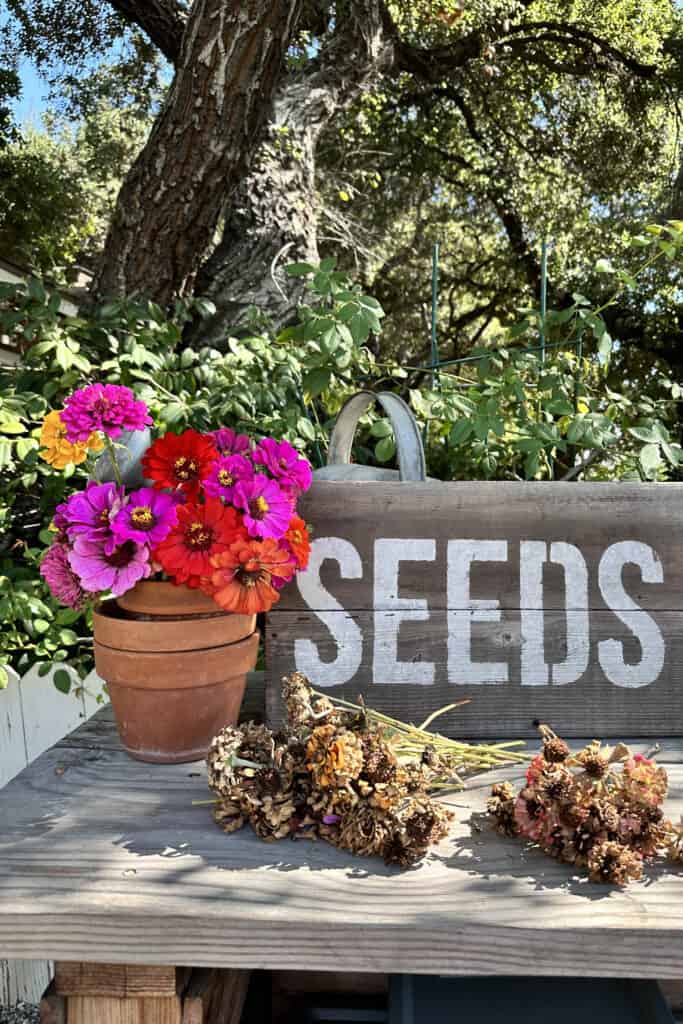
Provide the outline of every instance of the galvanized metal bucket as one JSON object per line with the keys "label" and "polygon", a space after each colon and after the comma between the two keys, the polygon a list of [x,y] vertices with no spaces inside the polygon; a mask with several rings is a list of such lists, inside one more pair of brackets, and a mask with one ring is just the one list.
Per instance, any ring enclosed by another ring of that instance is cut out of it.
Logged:
{"label": "galvanized metal bucket", "polygon": [[[419,429],[411,410],[401,398],[390,392],[374,392],[365,389],[349,398],[340,411],[330,438],[327,465],[314,471],[313,475],[316,480],[340,481],[405,481],[422,482],[426,480],[426,467],[424,450]],[[399,471],[368,466],[353,464],[351,458],[353,441],[360,418],[375,402],[379,402],[391,422],[394,432],[399,467]]]}

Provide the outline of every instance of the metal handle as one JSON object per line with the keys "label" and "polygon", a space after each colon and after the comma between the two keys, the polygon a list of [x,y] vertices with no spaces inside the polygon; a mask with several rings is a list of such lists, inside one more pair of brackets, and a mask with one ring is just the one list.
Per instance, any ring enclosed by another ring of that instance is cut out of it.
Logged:
{"label": "metal handle", "polygon": [[404,481],[416,481],[421,482],[426,480],[426,467],[424,450],[418,426],[408,405],[399,397],[389,392],[375,393],[364,389],[348,399],[340,411],[331,435],[328,454],[328,465],[349,464],[351,460],[351,450],[359,419],[377,400],[381,404],[393,427],[396,444],[399,468],[399,480]]}

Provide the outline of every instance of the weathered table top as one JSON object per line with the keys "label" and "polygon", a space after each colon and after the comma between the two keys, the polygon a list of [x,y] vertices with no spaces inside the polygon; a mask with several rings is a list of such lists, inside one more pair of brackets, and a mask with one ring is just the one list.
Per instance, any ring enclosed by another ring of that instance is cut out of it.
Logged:
{"label": "weathered table top", "polygon": [[[648,870],[648,879],[623,891],[590,885],[563,866],[513,840],[470,828],[483,808],[493,777],[519,777],[520,769],[478,777],[451,799],[460,819],[449,837],[421,867],[402,873],[375,860],[356,858],[319,841],[261,843],[247,830],[226,837],[212,822],[208,806],[193,806],[193,800],[208,798],[203,765],[155,766],[136,763],[121,750],[108,708],[35,762],[0,793],[0,957],[191,965],[456,974],[584,975],[683,978],[683,876],[663,864]],[[671,771],[670,813],[683,812],[683,740],[662,740],[660,760]]]}

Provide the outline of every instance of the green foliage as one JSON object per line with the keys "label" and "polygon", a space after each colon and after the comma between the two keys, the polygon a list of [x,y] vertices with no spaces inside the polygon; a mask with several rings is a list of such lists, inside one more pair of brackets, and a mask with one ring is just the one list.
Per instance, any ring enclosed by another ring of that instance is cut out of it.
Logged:
{"label": "green foliage", "polygon": [[76,261],[85,262],[101,247],[121,179],[141,143],[149,123],[145,114],[134,107],[116,109],[103,101],[91,109],[88,118],[73,129],[52,115],[44,116],[44,130],[27,129],[22,136],[0,150],[0,244],[3,254],[42,273],[54,273]]}

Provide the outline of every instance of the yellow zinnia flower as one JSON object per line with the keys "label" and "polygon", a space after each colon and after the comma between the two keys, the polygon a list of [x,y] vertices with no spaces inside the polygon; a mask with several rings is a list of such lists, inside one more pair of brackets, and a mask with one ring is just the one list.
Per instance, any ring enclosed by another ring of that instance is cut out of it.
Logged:
{"label": "yellow zinnia flower", "polygon": [[86,442],[73,443],[68,441],[66,437],[66,428],[61,419],[61,414],[57,409],[46,415],[43,422],[40,437],[41,450],[40,455],[43,459],[56,469],[63,469],[69,464],[77,465],[83,463],[87,457],[88,451],[100,452],[104,446],[103,442],[97,433],[92,433]]}

